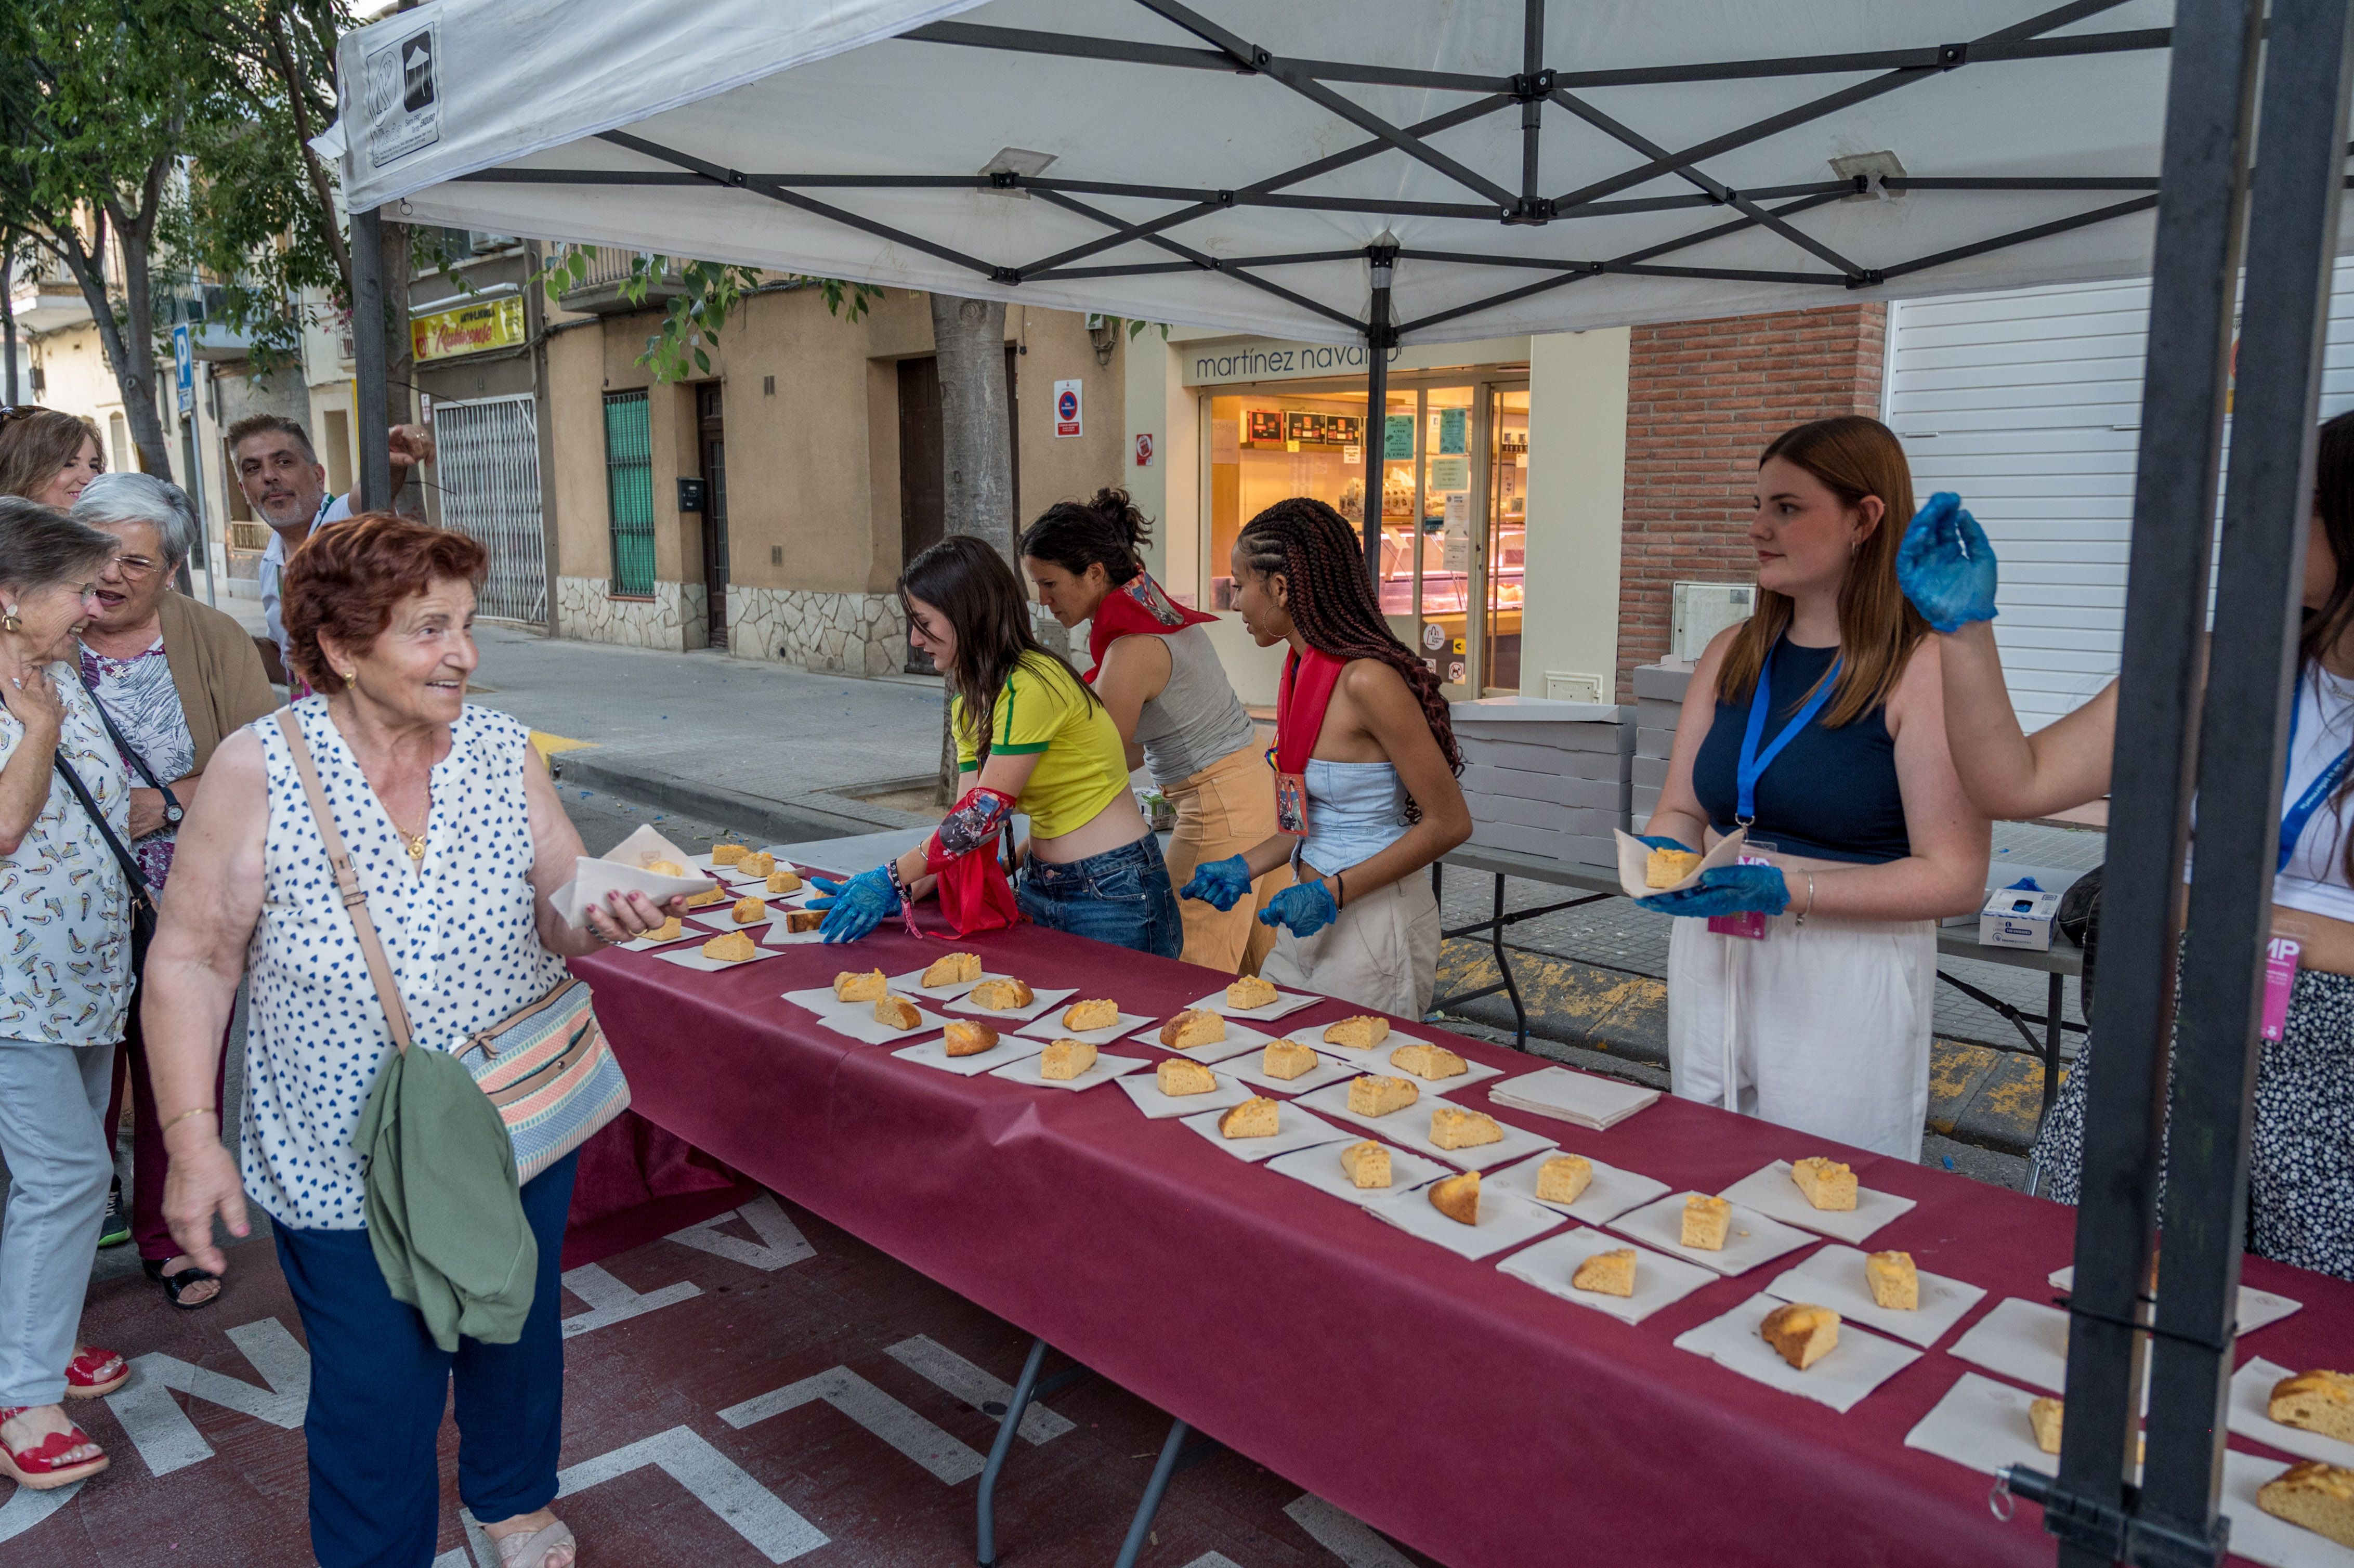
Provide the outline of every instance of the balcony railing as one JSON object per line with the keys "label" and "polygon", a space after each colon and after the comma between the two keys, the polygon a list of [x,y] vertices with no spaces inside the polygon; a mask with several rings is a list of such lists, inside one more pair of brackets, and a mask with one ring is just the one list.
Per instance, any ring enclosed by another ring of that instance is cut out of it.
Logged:
{"label": "balcony railing", "polygon": [[667,269],[661,282],[650,292],[643,305],[633,304],[622,297],[620,287],[632,277],[640,252],[614,247],[597,247],[592,249],[581,281],[560,296],[557,303],[565,310],[600,314],[623,313],[641,309],[659,309],[667,302],[669,291],[662,285],[676,283],[676,270]]}

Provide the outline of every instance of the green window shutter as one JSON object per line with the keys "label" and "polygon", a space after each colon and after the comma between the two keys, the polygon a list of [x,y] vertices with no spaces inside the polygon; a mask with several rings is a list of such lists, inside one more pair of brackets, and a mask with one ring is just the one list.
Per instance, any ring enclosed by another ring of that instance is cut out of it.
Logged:
{"label": "green window shutter", "polygon": [[606,396],[604,408],[612,562],[612,591],[619,594],[652,596],[654,583],[654,524],[648,395],[640,390]]}

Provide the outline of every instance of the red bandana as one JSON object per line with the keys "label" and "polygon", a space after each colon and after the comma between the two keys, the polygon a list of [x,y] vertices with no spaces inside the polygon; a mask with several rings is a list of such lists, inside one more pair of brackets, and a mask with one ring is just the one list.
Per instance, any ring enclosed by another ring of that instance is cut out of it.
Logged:
{"label": "red bandana", "polygon": [[1094,668],[1084,677],[1092,683],[1112,642],[1119,637],[1135,634],[1169,635],[1191,625],[1215,621],[1216,615],[1179,606],[1146,572],[1141,572],[1111,591],[1097,607],[1090,622],[1089,651]]}
{"label": "red bandana", "polygon": [[1278,694],[1276,745],[1268,752],[1277,774],[1278,822],[1281,832],[1303,838],[1309,833],[1304,771],[1320,735],[1331,694],[1345,666],[1344,659],[1310,648],[1304,657],[1295,651],[1287,661]]}

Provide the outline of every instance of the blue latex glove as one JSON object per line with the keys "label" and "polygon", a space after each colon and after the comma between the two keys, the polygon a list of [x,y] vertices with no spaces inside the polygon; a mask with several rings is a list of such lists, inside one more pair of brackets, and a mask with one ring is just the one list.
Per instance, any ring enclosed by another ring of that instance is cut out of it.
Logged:
{"label": "blue latex glove", "polygon": [[1257,915],[1259,922],[1269,927],[1283,925],[1299,937],[1308,937],[1337,918],[1339,910],[1327,885],[1321,882],[1297,884],[1276,894]]}
{"label": "blue latex glove", "polygon": [[1638,835],[1638,842],[1653,850],[1670,850],[1687,853],[1697,853],[1677,840],[1663,836]]}
{"label": "blue latex glove", "polygon": [[1954,493],[1936,493],[1911,521],[1898,552],[1897,573],[1903,591],[1938,633],[1952,633],[1968,623],[1996,619],[1997,560],[1985,534]]}
{"label": "blue latex glove", "polygon": [[807,907],[826,912],[821,929],[822,942],[831,944],[854,941],[868,934],[897,909],[899,902],[886,869],[879,866],[840,884],[813,874],[809,880],[811,886],[828,896],[810,900]]}
{"label": "blue latex glove", "polygon": [[1218,861],[1200,863],[1180,894],[1180,897],[1207,902],[1221,912],[1228,911],[1250,891],[1253,879],[1245,857],[1237,855]]}
{"label": "blue latex glove", "polygon": [[1787,908],[1790,894],[1780,870],[1771,865],[1735,865],[1716,867],[1702,874],[1694,886],[1637,900],[1638,907],[1678,916],[1716,916],[1755,911],[1776,916]]}

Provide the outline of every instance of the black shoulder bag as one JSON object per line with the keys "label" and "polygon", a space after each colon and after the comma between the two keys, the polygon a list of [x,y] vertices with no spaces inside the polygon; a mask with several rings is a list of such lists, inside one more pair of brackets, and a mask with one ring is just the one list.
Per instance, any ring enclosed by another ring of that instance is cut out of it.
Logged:
{"label": "black shoulder bag", "polygon": [[156,897],[130,852],[111,828],[88,789],[59,748],[54,755],[55,768],[100,831],[125,874],[133,896],[132,944],[132,969],[134,976],[143,969],[143,960],[156,927],[159,912]]}

